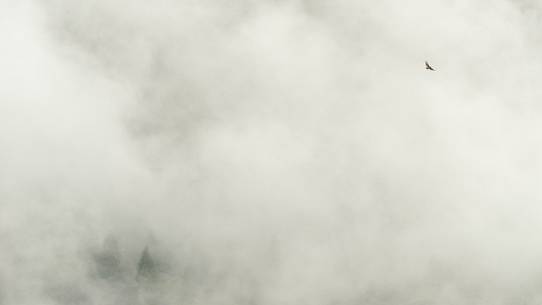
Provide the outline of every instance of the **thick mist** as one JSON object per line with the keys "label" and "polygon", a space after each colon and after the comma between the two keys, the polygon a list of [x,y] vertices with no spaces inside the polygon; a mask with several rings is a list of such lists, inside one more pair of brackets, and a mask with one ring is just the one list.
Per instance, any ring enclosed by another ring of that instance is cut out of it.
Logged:
{"label": "thick mist", "polygon": [[[542,4],[529,0],[456,1],[280,0],[168,0],[18,1],[0,0],[0,235],[0,304],[41,304],[347,305],[362,304],[538,304],[542,298],[542,240],[537,234],[542,228],[542,115],[540,78],[542,74]],[[426,59],[437,71],[424,70]]]}

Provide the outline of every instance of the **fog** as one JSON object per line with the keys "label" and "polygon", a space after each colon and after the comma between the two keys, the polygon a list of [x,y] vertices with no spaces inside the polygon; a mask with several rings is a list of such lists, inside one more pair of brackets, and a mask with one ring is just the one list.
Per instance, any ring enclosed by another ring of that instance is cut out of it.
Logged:
{"label": "fog", "polygon": [[[526,0],[416,0],[407,2],[356,0],[165,0],[21,1],[0,0],[0,205],[0,304],[203,304],[208,305],[501,304],[539,304],[542,299],[542,193],[542,115],[540,77],[542,73],[542,3]],[[425,70],[426,59],[437,71]]]}

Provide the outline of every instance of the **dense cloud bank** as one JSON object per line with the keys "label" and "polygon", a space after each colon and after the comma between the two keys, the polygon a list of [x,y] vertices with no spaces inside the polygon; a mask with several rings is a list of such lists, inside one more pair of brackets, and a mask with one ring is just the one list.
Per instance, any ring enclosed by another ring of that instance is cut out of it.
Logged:
{"label": "dense cloud bank", "polygon": [[[0,158],[0,304],[292,304],[538,304],[542,296],[542,201],[542,122],[541,96],[542,5],[535,1],[438,1],[270,0],[264,1],[174,0],[4,1],[0,1]],[[428,59],[438,71],[425,71],[423,62]]]}

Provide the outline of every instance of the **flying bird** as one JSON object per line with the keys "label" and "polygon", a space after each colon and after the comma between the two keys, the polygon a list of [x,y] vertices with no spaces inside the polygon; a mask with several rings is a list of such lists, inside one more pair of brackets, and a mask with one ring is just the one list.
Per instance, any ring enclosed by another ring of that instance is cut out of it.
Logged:
{"label": "flying bird", "polygon": [[426,69],[433,71],[436,71],[427,63],[429,62],[425,61],[425,65]]}

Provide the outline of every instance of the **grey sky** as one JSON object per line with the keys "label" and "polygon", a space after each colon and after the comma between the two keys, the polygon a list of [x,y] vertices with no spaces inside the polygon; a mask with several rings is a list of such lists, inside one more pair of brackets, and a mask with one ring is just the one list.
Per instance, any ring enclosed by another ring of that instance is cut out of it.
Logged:
{"label": "grey sky", "polygon": [[[539,304],[542,279],[541,201],[542,151],[542,90],[538,83],[542,72],[542,5],[535,1],[440,1],[268,0],[264,1],[174,0],[97,0],[82,2],[59,0],[0,0],[0,151],[0,304],[315,304]],[[138,266],[145,265],[148,281],[137,278]],[[151,259],[139,257],[146,246]],[[426,59],[437,71],[425,71]]]}

